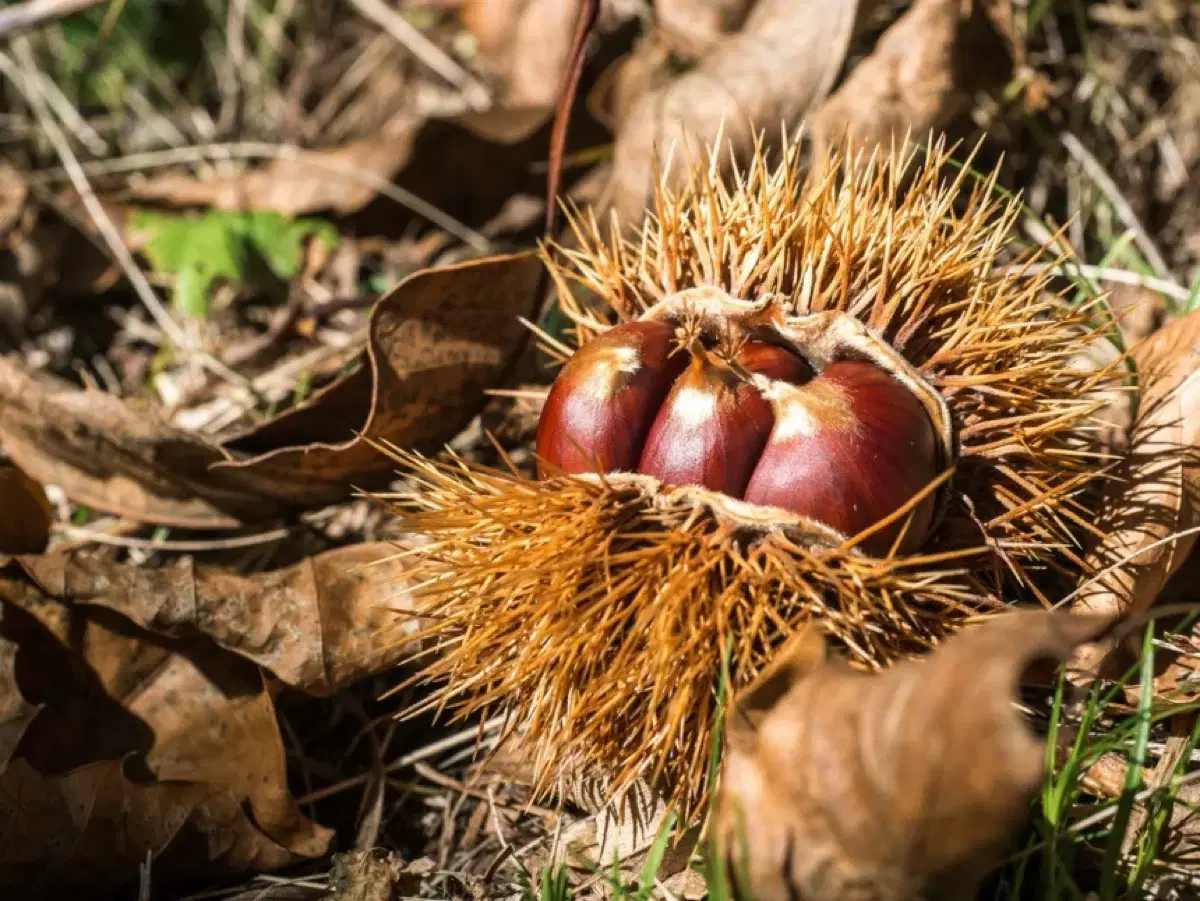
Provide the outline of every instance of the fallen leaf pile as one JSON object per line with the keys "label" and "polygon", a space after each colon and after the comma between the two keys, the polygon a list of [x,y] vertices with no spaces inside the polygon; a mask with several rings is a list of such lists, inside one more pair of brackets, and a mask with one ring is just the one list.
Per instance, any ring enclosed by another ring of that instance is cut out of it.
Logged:
{"label": "fallen leaf pile", "polygon": [[[674,162],[681,173],[684,154],[695,153],[721,139],[725,162],[747,160],[757,134],[772,139],[782,127],[791,131],[807,119],[817,144],[828,144],[849,135],[863,143],[885,145],[910,133],[917,137],[942,128],[966,109],[976,92],[999,91],[1024,57],[1008,0],[919,0],[888,28],[872,53],[853,68],[842,84],[833,90],[853,44],[879,5],[873,0],[840,3],[757,0],[738,31],[707,41],[706,52],[692,69],[653,88],[654,78],[642,79],[649,89],[639,97],[624,100],[606,203],[629,228],[641,220],[653,187],[653,161],[657,156]],[[722,4],[701,4],[721,15]]]}
{"label": "fallen leaf pile", "polygon": [[268,869],[325,852],[332,834],[300,814],[287,789],[284,749],[275,716],[271,685],[275,680],[321,696],[393,664],[411,650],[393,627],[406,602],[404,575],[389,546],[368,544],[330,551],[283,570],[247,576],[183,560],[158,570],[103,563],[68,551],[12,560],[0,575],[0,886],[101,885],[121,882],[149,854],[171,873],[208,872],[218,864],[231,871]]}
{"label": "fallen leaf pile", "polygon": [[300,814],[288,792],[282,743],[269,684],[273,679],[321,696],[387,667],[411,651],[391,626],[405,601],[403,572],[386,545],[360,545],[320,554],[284,570],[247,575],[196,565],[186,558],[161,570],[102,563],[69,552],[14,560],[0,571],[0,699],[0,885],[119,883],[149,853],[174,873],[221,864],[234,871],[269,869],[324,853],[332,834]]}

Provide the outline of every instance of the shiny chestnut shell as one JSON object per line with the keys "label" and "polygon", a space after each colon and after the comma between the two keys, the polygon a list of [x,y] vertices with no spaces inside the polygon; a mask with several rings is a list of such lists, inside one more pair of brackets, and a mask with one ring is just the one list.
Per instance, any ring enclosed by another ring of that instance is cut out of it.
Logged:
{"label": "shiny chestnut shell", "polygon": [[[678,348],[675,327],[664,320],[648,319],[617,326],[582,347],[566,364],[551,389],[539,423],[536,448],[544,472],[635,472],[654,476],[667,486],[694,485],[763,506],[779,507],[853,536],[897,511],[937,475],[939,440],[929,415],[913,391],[875,361],[848,359],[831,362],[815,375],[807,362],[791,349],[758,340],[741,341],[731,359],[724,359],[694,339],[690,350]],[[917,503],[898,549],[906,553],[921,544],[932,522],[936,502],[931,494]],[[905,525],[906,516],[868,536],[861,544],[868,553],[888,553]]]}
{"label": "shiny chestnut shell", "polygon": [[662,402],[689,361],[689,355],[677,347],[674,339],[675,327],[663,321],[642,320],[616,326],[582,346],[564,365],[549,393],[539,421],[536,439],[536,456],[568,473],[635,471],[643,443]]}
{"label": "shiny chestnut shell", "polygon": [[[817,378],[800,390],[779,390],[776,421],[743,496],[749,502],[780,507],[817,520],[852,537],[898,509],[936,476],[937,437],[925,408],[907,387],[874,363],[850,360],[830,363]],[[911,550],[925,537],[934,513],[934,497],[925,497],[915,510],[900,550]],[[873,553],[885,553],[903,527],[902,519],[869,536],[863,547]]]}

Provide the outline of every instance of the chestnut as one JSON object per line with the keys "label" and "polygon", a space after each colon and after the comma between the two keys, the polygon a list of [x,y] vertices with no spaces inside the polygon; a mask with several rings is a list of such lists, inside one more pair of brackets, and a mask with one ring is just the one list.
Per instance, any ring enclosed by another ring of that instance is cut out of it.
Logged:
{"label": "chestnut", "polygon": [[694,362],[676,382],[651,426],[639,464],[639,472],[655,476],[668,485],[696,485],[734,497],[741,497],[775,419],[770,404],[746,377],[745,371],[798,383],[810,374],[806,363],[790,351],[759,341],[746,341],[736,350],[732,366],[702,350],[694,351]]}
{"label": "chestnut", "polygon": [[[848,359],[832,362],[816,375],[802,356],[782,346],[755,339],[731,341],[718,353],[699,335],[679,339],[675,326],[664,320],[648,319],[619,325],[585,345],[566,363],[551,389],[538,425],[537,452],[543,469],[555,467],[567,472],[636,472],[654,476],[667,486],[694,485],[755,504],[783,508],[853,537],[898,510],[935,477],[938,439],[928,414],[912,390],[875,362]],[[932,494],[916,505],[898,550],[909,553],[922,542],[932,522],[935,502]],[[903,517],[863,539],[863,551],[875,554],[889,553],[908,517]]]}
{"label": "chestnut", "polygon": [[549,393],[537,426],[536,445],[540,475],[545,478],[544,463],[569,473],[635,471],[645,438],[662,402],[675,380],[687,365],[690,356],[676,345],[674,325],[659,320],[641,320],[617,325],[580,348],[563,366]]}
{"label": "chestnut", "polygon": [[[929,416],[913,392],[877,364],[855,360],[831,362],[817,377],[802,387],[779,385],[772,393],[776,420],[743,495],[748,502],[779,507],[813,518],[852,537],[900,508],[936,476],[937,438]],[[900,552],[912,551],[924,540],[935,511],[932,493],[918,504],[899,548]],[[888,552],[908,517],[903,517],[864,539],[863,550],[877,554]]]}

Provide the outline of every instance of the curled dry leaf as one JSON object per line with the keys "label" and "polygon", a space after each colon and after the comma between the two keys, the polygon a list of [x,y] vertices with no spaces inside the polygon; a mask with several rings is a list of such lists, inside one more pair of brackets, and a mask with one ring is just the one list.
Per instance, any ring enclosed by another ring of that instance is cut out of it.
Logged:
{"label": "curled dry leaf", "polygon": [[657,154],[666,162],[671,149],[669,173],[680,173],[687,168],[684,157],[689,148],[710,148],[724,128],[724,145],[719,150],[743,159],[752,148],[755,134],[762,131],[777,135],[781,122],[791,127],[827,96],[835,81],[853,37],[874,2],[828,2],[824,0],[759,0],[747,17],[742,30],[724,39],[691,71],[632,102],[614,146],[614,161],[608,203],[625,227],[633,228],[643,219],[655,186],[654,160]]}
{"label": "curled dry leaf", "polygon": [[872,53],[852,70],[844,82],[812,119],[813,134],[818,147],[847,137],[865,144],[886,145],[908,133],[919,136],[941,129],[969,107],[976,92],[997,90],[1005,84],[1023,57],[1010,0],[918,0],[887,30]]}
{"label": "curled dry leaf", "polygon": [[[214,472],[239,472],[253,480],[265,482],[292,504],[317,506],[343,496],[351,480],[389,475],[394,465],[371,442],[389,442],[402,447],[437,449],[461,430],[486,406],[486,391],[507,380],[527,332],[518,317],[529,313],[542,265],[533,253],[523,253],[475,260],[415,273],[378,301],[370,316],[365,356],[369,364],[369,385],[356,373],[329,387],[307,404],[226,445],[240,459],[214,467]],[[361,430],[361,436],[347,442],[343,437],[352,430]]]}
{"label": "curled dry leaf", "polygon": [[[285,757],[270,694],[257,667],[196,636],[172,640],[144,632],[108,610],[62,602],[48,596],[12,565],[0,572],[0,648],[13,663],[9,689],[37,708],[0,777],[0,884],[53,889],[87,886],[94,890],[129,878],[150,853],[158,873],[214,872],[214,867],[242,870],[274,867],[324,853],[332,834],[303,817],[287,791]],[[1,735],[12,723],[0,723]]]}
{"label": "curled dry leaf", "polygon": [[51,506],[41,485],[36,482],[15,466],[0,464],[0,554],[15,554],[38,553],[46,548],[53,516]]}
{"label": "curled dry leaf", "polygon": [[289,567],[270,572],[243,574],[181,558],[162,568],[133,567],[65,553],[19,559],[18,564],[42,592],[65,603],[108,608],[156,635],[175,638],[202,632],[220,646],[262,666],[285,683],[312,694],[325,695],[356,680],[384,670],[414,649],[405,647],[404,630],[415,631],[416,621],[395,615],[410,606],[404,569],[393,544],[381,542],[350,546],[315,555]]}
{"label": "curled dry leaf", "polygon": [[953,637],[927,658],[906,662],[876,674],[858,672],[829,655],[818,633],[803,632],[734,703],[728,723],[728,746],[715,831],[737,889],[760,901],[838,901],[847,897],[968,899],[1027,813],[1030,796],[1043,776],[1044,752],[1015,707],[1015,690],[1025,669],[1042,658],[1059,661],[1104,629],[1107,618],[1038,612],[1006,615]]}
{"label": "curled dry leaf", "polygon": [[[1085,583],[1073,605],[1075,610],[1110,615],[1137,613],[1153,604],[1174,572],[1184,563],[1198,539],[1194,533],[1171,541],[1169,537],[1200,525],[1200,311],[1195,311],[1164,326],[1131,351],[1138,371],[1140,394],[1127,455],[1109,483],[1099,524],[1106,537],[1088,559],[1097,575]],[[1096,656],[1079,662],[1089,669],[1105,651],[1098,647]]]}
{"label": "curled dry leaf", "polygon": [[197,528],[229,528],[344,499],[354,486],[367,487],[390,476],[393,464],[369,443],[386,440],[401,446],[435,449],[461,431],[486,404],[486,392],[507,378],[525,333],[517,317],[529,311],[541,263],[530,253],[486,258],[415,273],[379,300],[371,313],[366,344],[356,369],[315,394],[308,402],[219,447],[166,424],[149,409],[139,409],[97,390],[80,390],[58,380],[30,376],[9,360],[0,359],[0,447],[38,482],[60,486],[70,500],[137,521]]}

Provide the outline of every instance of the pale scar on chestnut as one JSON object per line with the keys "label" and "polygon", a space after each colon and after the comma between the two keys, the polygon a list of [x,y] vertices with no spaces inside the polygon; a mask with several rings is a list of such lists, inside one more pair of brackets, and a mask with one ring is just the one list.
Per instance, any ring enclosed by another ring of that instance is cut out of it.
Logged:
{"label": "pale scar on chestnut", "polygon": [[[851,537],[887,518],[921,492],[939,473],[940,434],[915,391],[874,359],[825,357],[828,351],[816,347],[811,355],[789,342],[763,340],[761,325],[726,321],[719,335],[692,316],[684,328],[678,315],[658,315],[620,324],[580,347],[567,361],[552,386],[539,421],[536,443],[540,475],[636,473],[655,477],[668,487],[695,486],[755,505],[784,509]],[[866,553],[888,553],[904,529],[898,551],[912,551],[924,540],[934,521],[936,505],[932,492],[903,517],[866,537],[861,546]]]}

